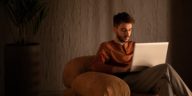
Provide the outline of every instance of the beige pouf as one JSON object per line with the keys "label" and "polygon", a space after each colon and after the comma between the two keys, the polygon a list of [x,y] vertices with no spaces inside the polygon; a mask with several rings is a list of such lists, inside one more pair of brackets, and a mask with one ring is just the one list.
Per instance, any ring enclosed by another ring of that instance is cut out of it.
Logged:
{"label": "beige pouf", "polygon": [[63,73],[63,82],[65,86],[65,87],[70,88],[71,86],[71,84],[76,77],[83,73],[87,72],[87,66],[89,66],[90,62],[93,60],[94,56],[83,56],[81,57],[75,58],[71,60],[65,65]]}
{"label": "beige pouf", "polygon": [[73,91],[79,96],[130,96],[130,90],[128,86],[124,81],[119,78],[112,75],[107,74],[103,73],[95,72],[87,72],[80,75],[72,82],[72,86],[71,86]]}

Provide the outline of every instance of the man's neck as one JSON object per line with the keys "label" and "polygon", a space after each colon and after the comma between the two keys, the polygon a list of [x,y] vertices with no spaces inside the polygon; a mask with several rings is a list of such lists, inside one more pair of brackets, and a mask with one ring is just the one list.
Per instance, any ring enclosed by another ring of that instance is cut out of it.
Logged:
{"label": "man's neck", "polygon": [[116,38],[118,37],[114,38],[114,41],[119,44],[122,45],[123,45],[127,42],[122,42],[118,39]]}

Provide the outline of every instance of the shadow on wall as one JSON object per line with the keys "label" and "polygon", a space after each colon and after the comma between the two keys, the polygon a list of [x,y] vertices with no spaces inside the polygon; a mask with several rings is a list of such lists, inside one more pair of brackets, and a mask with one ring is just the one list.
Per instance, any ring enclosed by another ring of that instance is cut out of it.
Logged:
{"label": "shadow on wall", "polygon": [[4,96],[4,47],[7,41],[7,37],[8,38],[7,36],[9,35],[9,32],[11,32],[10,24],[8,19],[6,15],[4,3],[3,5],[2,1],[0,1],[0,86],[1,84],[0,89],[0,96]]}
{"label": "shadow on wall", "polygon": [[172,62],[171,60],[173,66],[181,76],[190,89],[192,90],[192,81],[191,83],[192,78],[191,74],[192,72],[191,67],[192,69],[192,59],[191,61],[192,53],[192,48],[191,43],[192,45],[190,38],[191,40],[192,33],[191,24],[192,20],[191,10],[192,6],[191,5],[192,1],[190,0],[171,0],[171,38],[172,43],[171,46],[172,49],[171,52],[172,53],[171,58]]}
{"label": "shadow on wall", "polygon": [[[4,67],[3,64],[5,64],[3,63],[4,61],[3,61],[3,54],[4,52],[3,52],[3,43],[2,42],[0,42],[0,85],[2,85],[0,86],[0,96],[4,96]],[[0,39],[0,41],[2,40]],[[1,35],[1,34],[0,34]],[[1,37],[0,38],[1,38]]]}
{"label": "shadow on wall", "polygon": [[[4,51],[3,53],[3,47],[4,43],[2,42],[3,40],[2,39],[3,35],[2,34],[2,29],[1,31],[2,27],[0,27],[0,86],[1,84],[0,89],[0,96],[4,96],[3,93],[4,91],[3,90],[4,84],[3,86],[4,82],[3,80],[4,74],[4,68],[3,63],[4,65],[3,61],[4,63],[3,59],[3,55]],[[1,20],[1,15],[0,17],[0,22]],[[1,12],[1,11],[0,10],[0,12]],[[1,25],[0,24],[0,26],[1,26]]]}
{"label": "shadow on wall", "polygon": [[[3,61],[4,63],[3,58],[3,52],[4,54],[3,49],[4,42],[2,41],[4,41],[3,38],[4,34],[3,33],[4,29],[3,31],[3,24],[1,23],[5,20],[2,20],[2,14],[0,14],[0,22],[1,20],[0,25],[0,86],[1,84],[0,89],[0,96],[4,96],[4,77],[3,79],[4,75],[4,68],[3,63],[4,65]],[[0,4],[0,13],[2,13],[2,8]]]}

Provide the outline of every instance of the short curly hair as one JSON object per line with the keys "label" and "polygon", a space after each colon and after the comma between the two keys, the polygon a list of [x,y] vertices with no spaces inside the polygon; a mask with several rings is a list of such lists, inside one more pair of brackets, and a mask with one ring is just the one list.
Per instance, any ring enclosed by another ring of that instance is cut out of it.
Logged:
{"label": "short curly hair", "polygon": [[120,12],[122,13],[119,13],[113,16],[113,26],[116,27],[122,23],[133,23],[131,24],[135,23],[135,22],[134,18],[129,15],[129,14],[125,12]]}

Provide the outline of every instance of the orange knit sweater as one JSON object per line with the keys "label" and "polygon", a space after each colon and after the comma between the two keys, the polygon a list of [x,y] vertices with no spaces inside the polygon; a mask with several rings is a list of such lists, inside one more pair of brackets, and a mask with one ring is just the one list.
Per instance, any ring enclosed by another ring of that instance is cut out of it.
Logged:
{"label": "orange knit sweater", "polygon": [[132,60],[134,48],[135,43],[133,41],[129,41],[125,43],[122,45],[113,40],[105,42],[104,42],[101,44],[96,56],[96,57],[92,63],[91,66],[91,70],[101,72],[113,74],[114,73],[129,72]]}

